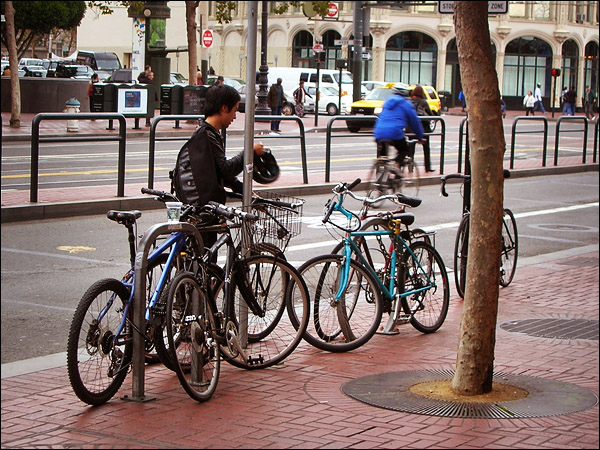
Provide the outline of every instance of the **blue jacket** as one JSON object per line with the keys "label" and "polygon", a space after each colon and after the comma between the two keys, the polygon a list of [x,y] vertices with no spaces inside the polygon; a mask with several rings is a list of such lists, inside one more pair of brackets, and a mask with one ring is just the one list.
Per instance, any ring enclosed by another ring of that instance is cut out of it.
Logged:
{"label": "blue jacket", "polygon": [[411,102],[400,95],[396,94],[386,100],[383,106],[383,110],[378,117],[374,129],[374,136],[376,140],[402,140],[405,136],[405,127],[409,127],[420,141],[424,138],[424,133],[422,125]]}

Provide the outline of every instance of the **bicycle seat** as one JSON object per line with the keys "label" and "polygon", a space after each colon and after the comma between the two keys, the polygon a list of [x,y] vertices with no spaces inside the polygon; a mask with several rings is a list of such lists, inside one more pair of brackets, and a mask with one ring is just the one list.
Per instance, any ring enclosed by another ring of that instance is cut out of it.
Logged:
{"label": "bicycle seat", "polygon": [[410,196],[400,193],[396,193],[396,196],[399,202],[403,204],[407,205],[411,207],[415,207],[419,206],[422,202],[423,201],[419,198]]}
{"label": "bicycle seat", "polygon": [[395,220],[400,220],[403,224],[408,226],[413,224],[415,219],[414,214],[410,213],[395,213],[391,215],[387,215],[379,216],[367,219],[363,223],[362,229],[367,229],[374,226],[382,226],[387,228],[389,223],[390,219]]}
{"label": "bicycle seat", "polygon": [[128,211],[122,211],[110,210],[107,214],[107,218],[116,222],[120,224],[126,225],[130,225],[134,224],[137,219],[141,217],[142,213],[138,210]]}

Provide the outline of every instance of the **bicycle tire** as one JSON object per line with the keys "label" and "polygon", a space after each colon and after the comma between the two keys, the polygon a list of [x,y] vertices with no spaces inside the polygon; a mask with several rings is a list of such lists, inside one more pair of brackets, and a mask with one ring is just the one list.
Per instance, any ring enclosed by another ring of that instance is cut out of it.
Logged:
{"label": "bicycle tire", "polygon": [[[268,255],[255,255],[241,261],[241,266],[247,268],[249,285],[253,295],[261,306],[263,313],[255,316],[250,308],[244,308],[246,303],[238,282],[239,278],[234,276],[234,311],[231,317],[236,328],[243,309],[247,309],[247,344],[242,346],[247,359],[233,354],[226,348],[222,348],[224,359],[234,366],[246,369],[258,369],[270,367],[283,361],[299,345],[308,322],[309,304],[308,290],[298,270],[281,258]],[[222,282],[215,290],[216,304],[223,304],[224,286]]]}
{"label": "bicycle tire", "polygon": [[500,275],[500,285],[503,287],[507,287],[512,281],[514,277],[517,265],[518,253],[518,231],[515,217],[511,210],[505,208],[504,210],[502,232],[502,241]]}
{"label": "bicycle tire", "polygon": [[[67,346],[67,370],[71,387],[79,399],[91,405],[101,405],[110,400],[120,388],[129,370],[133,351],[131,323],[126,324],[124,345],[114,346],[113,339],[122,322],[122,315],[130,295],[130,290],[119,280],[108,278],[95,282],[83,295],[75,311],[69,330]],[[128,310],[129,320],[133,313],[131,306]],[[101,314],[102,318],[99,326],[97,319]]]}
{"label": "bicycle tire", "polygon": [[402,264],[399,269],[400,275],[399,289],[402,294],[409,291],[421,289],[428,286],[430,280],[434,287],[413,294],[401,297],[401,304],[405,313],[410,315],[410,323],[414,328],[423,333],[433,333],[441,327],[447,315],[449,307],[449,282],[445,265],[440,255],[434,247],[423,241],[414,241],[409,247],[415,257],[408,250],[404,252]]}
{"label": "bicycle tire", "polygon": [[312,345],[321,350],[333,352],[343,352],[353,350],[363,345],[370,340],[377,330],[381,321],[383,309],[381,294],[374,276],[365,269],[363,265],[354,260],[350,260],[350,269],[348,286],[344,295],[338,304],[334,304],[333,300],[337,292],[339,284],[339,271],[343,264],[343,256],[331,254],[318,256],[307,261],[300,267],[299,271],[307,285],[311,302],[310,307],[311,317],[303,338]]}
{"label": "bicycle tire", "polygon": [[169,347],[179,381],[186,392],[191,398],[199,402],[203,402],[211,398],[216,390],[220,373],[220,347],[217,341],[217,328],[215,310],[195,276],[190,272],[179,272],[171,282],[168,290],[167,311],[166,317],[167,323],[172,323],[173,327],[166,327]]}
{"label": "bicycle tire", "polygon": [[458,295],[462,298],[464,298],[466,283],[466,274],[468,254],[468,244],[470,213],[465,213],[462,218],[457,231],[454,250],[454,272],[455,284]]}
{"label": "bicycle tire", "polygon": [[418,165],[414,159],[410,157],[406,157],[399,169],[400,177],[395,179],[396,184],[395,186],[396,192],[400,192],[408,196],[417,197],[420,189],[420,171]]}
{"label": "bicycle tire", "polygon": [[[389,175],[388,161],[377,159],[372,167],[369,178],[371,180],[367,188],[366,195],[368,198],[375,199],[387,193],[387,187]],[[371,204],[371,207],[375,209],[380,208],[384,203],[383,199],[382,201]]]}

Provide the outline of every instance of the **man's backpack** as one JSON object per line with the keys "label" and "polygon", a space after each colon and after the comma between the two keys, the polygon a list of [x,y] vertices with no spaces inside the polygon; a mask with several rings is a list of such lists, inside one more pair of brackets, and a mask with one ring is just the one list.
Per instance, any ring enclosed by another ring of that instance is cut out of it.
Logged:
{"label": "man's backpack", "polygon": [[193,204],[197,202],[199,198],[198,193],[192,172],[189,150],[192,141],[191,137],[182,147],[179,151],[174,169],[168,172],[171,179],[171,193],[176,195],[177,198],[182,202],[186,204]]}

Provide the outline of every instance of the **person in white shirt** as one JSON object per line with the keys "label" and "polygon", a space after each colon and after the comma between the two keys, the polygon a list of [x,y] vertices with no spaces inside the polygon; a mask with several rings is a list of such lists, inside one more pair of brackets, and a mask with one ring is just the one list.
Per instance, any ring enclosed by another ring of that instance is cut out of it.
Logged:
{"label": "person in white shirt", "polygon": [[544,115],[546,112],[543,105],[542,100],[541,89],[541,85],[539,82],[536,87],[534,96],[535,100],[534,112],[535,111],[540,110]]}

